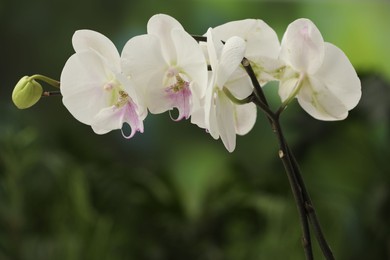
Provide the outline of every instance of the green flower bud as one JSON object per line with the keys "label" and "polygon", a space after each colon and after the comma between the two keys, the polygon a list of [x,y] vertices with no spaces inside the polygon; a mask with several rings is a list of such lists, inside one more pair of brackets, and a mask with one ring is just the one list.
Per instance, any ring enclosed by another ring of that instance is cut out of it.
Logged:
{"label": "green flower bud", "polygon": [[30,77],[29,76],[25,76],[19,80],[14,89],[12,95],[12,99],[15,105],[20,109],[25,109],[30,107],[37,103],[40,98],[41,98],[43,91],[42,86],[36,81]]}

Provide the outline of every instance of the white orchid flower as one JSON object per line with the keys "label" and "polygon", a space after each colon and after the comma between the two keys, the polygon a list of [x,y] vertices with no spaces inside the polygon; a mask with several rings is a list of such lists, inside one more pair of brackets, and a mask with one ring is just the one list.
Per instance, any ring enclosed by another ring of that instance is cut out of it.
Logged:
{"label": "white orchid flower", "polygon": [[239,66],[244,56],[245,50],[245,41],[239,37],[235,36],[230,38],[223,45],[221,41],[213,39],[212,31],[210,28],[207,33],[207,46],[210,62],[212,69],[212,73],[206,93],[205,97],[198,109],[192,118],[192,122],[203,128],[206,128],[214,139],[221,138],[227,150],[231,152],[235,149],[236,143],[236,134],[243,135],[249,132],[252,128],[256,119],[256,106],[252,103],[244,104],[240,105],[233,102],[229,96],[233,95],[236,98],[240,99],[248,97],[252,92],[248,77],[242,77],[242,70]]}
{"label": "white orchid flower", "polygon": [[309,19],[298,19],[289,25],[283,37],[281,44],[280,60],[286,64],[280,79],[279,94],[282,100],[287,104],[292,98],[296,97],[302,108],[313,117],[320,120],[341,120],[346,118],[349,110],[355,107],[359,101],[361,96],[361,83],[352,65],[345,54],[337,47],[324,41],[320,32],[314,24]]}
{"label": "white orchid flower", "polygon": [[245,58],[247,58],[251,63],[253,69],[259,82],[262,84],[275,79],[273,75],[280,66],[280,62],[278,60],[280,49],[280,44],[276,32],[268,25],[263,21],[259,19],[243,19],[245,20],[232,21],[213,28],[213,34],[215,39],[225,41],[233,36],[237,36],[245,40],[246,44]]}
{"label": "white orchid flower", "polygon": [[131,132],[128,136],[122,132],[123,136],[130,139],[137,131],[143,132],[143,119],[147,116],[147,111],[138,98],[134,84],[126,77],[121,73],[120,56],[115,46],[108,38],[101,34],[90,30],[81,30],[75,32],[72,41],[76,53],[69,58],[64,67],[61,76],[61,92],[63,96],[63,102],[66,107],[75,118],[84,124],[91,125],[95,133],[100,134],[104,134],[115,129],[122,129],[123,124],[127,123],[131,128]]}
{"label": "white orchid flower", "polygon": [[132,78],[144,90],[143,94],[150,112],[156,114],[165,112],[174,108],[178,108],[179,116],[174,120],[188,119],[192,112],[192,107],[196,100],[204,96],[207,85],[207,64],[205,58],[201,49],[197,42],[185,31],[178,21],[168,15],[158,14],[150,18],[147,27],[148,34],[134,37],[127,42],[122,53],[124,72]]}

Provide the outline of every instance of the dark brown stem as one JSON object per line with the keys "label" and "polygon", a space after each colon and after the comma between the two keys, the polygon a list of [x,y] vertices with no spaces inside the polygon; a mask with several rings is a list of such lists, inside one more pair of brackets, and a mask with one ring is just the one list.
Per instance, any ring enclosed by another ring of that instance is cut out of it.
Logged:
{"label": "dark brown stem", "polygon": [[295,158],[284,137],[280,123],[279,118],[282,111],[278,111],[275,113],[271,111],[263,91],[250,64],[249,60],[244,57],[242,64],[252,82],[254,89],[253,101],[266,115],[279,142],[279,156],[282,161],[289,180],[290,186],[297,206],[302,228],[303,236],[302,241],[306,257],[306,259],[313,259],[310,231],[308,223],[309,219],[315,235],[323,254],[327,260],[334,260],[333,254],[325,238],[314,208],[300,171],[299,166]]}
{"label": "dark brown stem", "polygon": [[196,35],[192,35],[192,37],[198,42],[202,42],[200,41],[205,42],[207,41],[207,37],[205,36]]}
{"label": "dark brown stem", "polygon": [[312,224],[313,230],[314,233],[325,258],[328,260],[335,260],[334,256],[326,240],[319,221],[315,210],[309,194],[307,190],[301,174],[300,173],[300,169],[297,161],[290,148],[287,145],[287,151],[290,157],[294,170],[296,174],[297,180],[301,188],[302,193],[305,204],[307,214],[311,224]]}
{"label": "dark brown stem", "polygon": [[252,84],[254,88],[254,92],[260,102],[264,104],[264,106],[268,107],[269,109],[269,106],[263,91],[258,81],[254,71],[251,65],[249,60],[244,57],[241,63],[251,80]]}
{"label": "dark brown stem", "polygon": [[42,97],[58,96],[62,96],[61,92],[59,91],[45,91],[42,93]]}
{"label": "dark brown stem", "polygon": [[285,141],[279,121],[275,120],[273,123],[273,128],[279,142],[279,156],[284,166],[290,185],[293,196],[295,200],[299,215],[303,235],[302,240],[302,244],[304,249],[305,255],[307,260],[313,260],[313,255],[309,225],[304,197],[302,193],[302,189],[297,178],[291,159],[286,142]]}

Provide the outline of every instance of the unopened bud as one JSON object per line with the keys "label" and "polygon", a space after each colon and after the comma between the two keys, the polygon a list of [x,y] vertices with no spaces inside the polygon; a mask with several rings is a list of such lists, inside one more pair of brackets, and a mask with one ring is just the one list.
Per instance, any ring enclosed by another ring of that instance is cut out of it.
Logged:
{"label": "unopened bud", "polygon": [[42,86],[36,81],[30,77],[28,76],[24,76],[24,77],[20,79],[18,83],[16,85],[12,93],[12,99],[15,105],[20,109],[25,109],[30,107],[37,103],[41,97],[43,92]]}

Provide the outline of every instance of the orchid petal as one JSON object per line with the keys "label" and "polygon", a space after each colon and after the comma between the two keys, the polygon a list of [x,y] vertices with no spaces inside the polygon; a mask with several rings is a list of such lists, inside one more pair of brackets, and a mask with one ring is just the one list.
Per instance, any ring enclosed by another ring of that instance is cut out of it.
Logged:
{"label": "orchid petal", "polygon": [[155,114],[159,114],[171,109],[172,108],[172,104],[171,100],[170,100],[165,88],[162,85],[162,76],[157,74],[156,74],[150,78],[150,82],[148,88],[146,89],[145,96],[145,100],[148,108],[151,113]]}
{"label": "orchid petal", "polygon": [[138,132],[143,133],[144,131],[144,127],[143,122],[144,116],[143,118],[139,116],[139,106],[138,106],[134,103],[129,101],[127,104],[122,107],[124,118],[123,117],[123,122],[128,124],[131,128],[131,134],[129,135],[125,135],[122,129],[122,135],[126,138],[128,139],[134,136],[135,133]]}
{"label": "orchid petal", "polygon": [[[153,35],[142,35],[134,37],[127,42],[124,47],[121,56],[122,66],[122,70],[125,75],[132,78],[138,87],[145,90],[150,87],[162,89],[162,80],[166,67],[168,66],[163,57],[161,51],[161,47],[159,39]],[[151,79],[156,79],[156,81],[152,81]]]}
{"label": "orchid petal", "polygon": [[321,67],[314,76],[325,84],[328,90],[334,94],[344,105],[349,111],[356,106],[359,101],[361,97],[361,84],[360,80],[357,75],[355,70],[345,54],[337,47],[329,43],[325,43],[325,56],[324,61]]}
{"label": "orchid petal", "polygon": [[321,34],[317,27],[310,20],[301,18],[291,23],[288,27],[282,39],[281,46],[280,58],[295,69],[300,72],[311,74],[316,72],[322,64],[324,57],[324,42]]}
{"label": "orchid petal", "polygon": [[206,129],[205,110],[205,97],[201,98],[200,98],[196,96],[196,92],[193,93],[194,96],[192,100],[193,101],[192,106],[191,119],[191,123],[194,124],[198,125],[201,129],[202,128]]}
{"label": "orchid petal", "polygon": [[176,60],[176,53],[173,42],[171,36],[171,30],[176,29],[185,30],[182,26],[177,20],[170,16],[163,14],[158,14],[151,17],[148,22],[147,26],[147,30],[148,34],[157,36],[161,40],[161,44],[163,52],[163,55],[167,62],[171,60]]}
{"label": "orchid petal", "polygon": [[100,134],[104,134],[116,129],[121,129],[124,123],[128,123],[131,128],[131,134],[127,136],[122,132],[124,137],[130,139],[138,131],[142,133],[144,129],[143,128],[143,122],[139,118],[137,112],[137,107],[133,102],[129,102],[121,107],[113,106],[102,109],[94,118],[94,120],[91,125],[95,133]]}
{"label": "orchid petal", "polygon": [[66,63],[61,74],[61,92],[63,96],[63,103],[76,119],[86,124],[90,124],[93,117],[102,107],[106,106],[107,100],[104,94],[103,87],[107,80],[110,76],[105,67],[104,61],[95,52],[89,51],[78,53],[71,56]]}
{"label": "orchid petal", "polygon": [[246,19],[244,20],[232,21],[216,27],[213,30],[216,37],[221,40],[226,41],[233,36],[238,36],[245,40],[247,45],[245,57],[251,60],[252,58],[257,57],[262,57],[277,58],[279,53],[280,48],[280,44],[277,35],[274,30],[263,21],[258,19]]}
{"label": "orchid petal", "polygon": [[114,69],[119,70],[119,65],[120,57],[116,47],[112,42],[112,41],[102,34],[91,30],[78,30],[73,34],[72,42],[74,49],[76,53],[84,51],[93,50],[103,57],[108,62],[113,63]]}
{"label": "orchid petal", "polygon": [[176,107],[178,110],[179,114],[177,118],[173,120],[175,121],[179,121],[183,119],[183,118],[188,119],[190,116],[192,103],[191,102],[191,97],[192,97],[189,84],[185,85],[181,90],[177,91],[175,91],[170,88],[166,89],[166,92],[167,98],[170,102],[170,107]]}
{"label": "orchid petal", "polygon": [[217,72],[216,85],[221,88],[227,82],[230,77],[240,64],[244,56],[245,50],[245,41],[239,37],[233,36],[227,40],[222,50],[221,56],[219,62],[219,67]]}
{"label": "orchid petal", "polygon": [[216,71],[218,68],[219,63],[218,62],[218,58],[220,55],[220,51],[218,50],[222,50],[223,46],[222,42],[214,41],[212,29],[210,28],[209,28],[206,34],[207,36],[207,47],[209,62],[213,71]]}
{"label": "orchid petal", "polygon": [[248,133],[253,127],[256,121],[257,113],[257,108],[255,104],[253,103],[249,103],[247,104],[239,105],[235,105],[235,114],[234,112],[235,119],[234,124],[235,122],[235,130],[238,135],[244,135]]}
{"label": "orchid petal", "polygon": [[208,112],[209,114],[207,124],[207,130],[210,135],[216,140],[218,140],[220,136],[217,114],[216,113],[216,106],[212,106],[210,111],[206,111],[206,113]]}
{"label": "orchid petal", "polygon": [[205,122],[205,127],[210,134],[214,139],[218,139],[219,137],[219,132],[216,115],[216,108],[215,99],[217,98],[217,94],[215,93],[214,88],[210,85],[207,90],[204,98]]}
{"label": "orchid petal", "polygon": [[121,118],[122,114],[122,109],[118,108],[114,105],[112,106],[101,109],[97,115],[95,116],[91,126],[94,132],[98,134],[105,134],[111,131],[112,130],[119,129],[121,128],[123,123]]}
{"label": "orchid petal", "polygon": [[127,78],[125,75],[121,74],[116,74],[115,76],[117,80],[123,88],[132,101],[136,104],[137,104],[137,111],[139,115],[139,116],[142,120],[146,118],[147,114],[147,110],[144,98],[143,99],[140,93],[140,89],[138,87],[131,78]]}
{"label": "orchid petal", "polygon": [[283,102],[290,98],[292,94],[296,89],[298,86],[299,82],[299,78],[295,77],[291,78],[284,79],[279,82],[279,86],[278,93],[280,97],[282,102]]}
{"label": "orchid petal", "polygon": [[251,81],[248,75],[244,69],[240,67],[233,72],[233,73],[228,81],[225,85],[224,87],[226,87],[236,98],[241,99],[247,98],[253,91],[253,89]]}
{"label": "orchid petal", "polygon": [[[277,59],[280,51],[280,43],[277,35],[275,31],[268,25],[264,21],[260,20],[256,20],[255,33],[251,34],[245,39],[247,44],[247,50],[245,54],[249,60],[253,57],[265,57],[275,59]],[[236,35],[239,36],[241,35]]]}
{"label": "orchid petal", "polygon": [[235,148],[236,144],[236,136],[234,120],[234,110],[232,102],[222,93],[224,92],[219,92],[216,101],[216,119],[218,126],[220,136],[226,148],[229,152],[233,152]]}
{"label": "orchid petal", "polygon": [[339,99],[339,98],[332,94],[322,82],[314,78],[309,78],[303,81],[300,91],[297,97],[299,103],[304,110],[316,119],[321,120],[328,121],[341,120],[346,118],[348,114],[348,110],[344,105]]}
{"label": "orchid petal", "polygon": [[250,60],[253,69],[257,79],[261,85],[264,85],[270,81],[277,80],[279,80],[279,73],[281,68],[285,67],[285,63],[279,59],[275,59],[262,56],[264,57],[252,57]]}
{"label": "orchid petal", "polygon": [[177,63],[181,70],[190,78],[189,80],[197,83],[196,88],[192,89],[197,92],[197,95],[201,97],[204,96],[208,78],[207,77],[207,64],[202,50],[197,42],[186,32],[182,30],[177,29],[173,29],[171,33],[172,33],[172,38],[174,42],[177,55]]}

